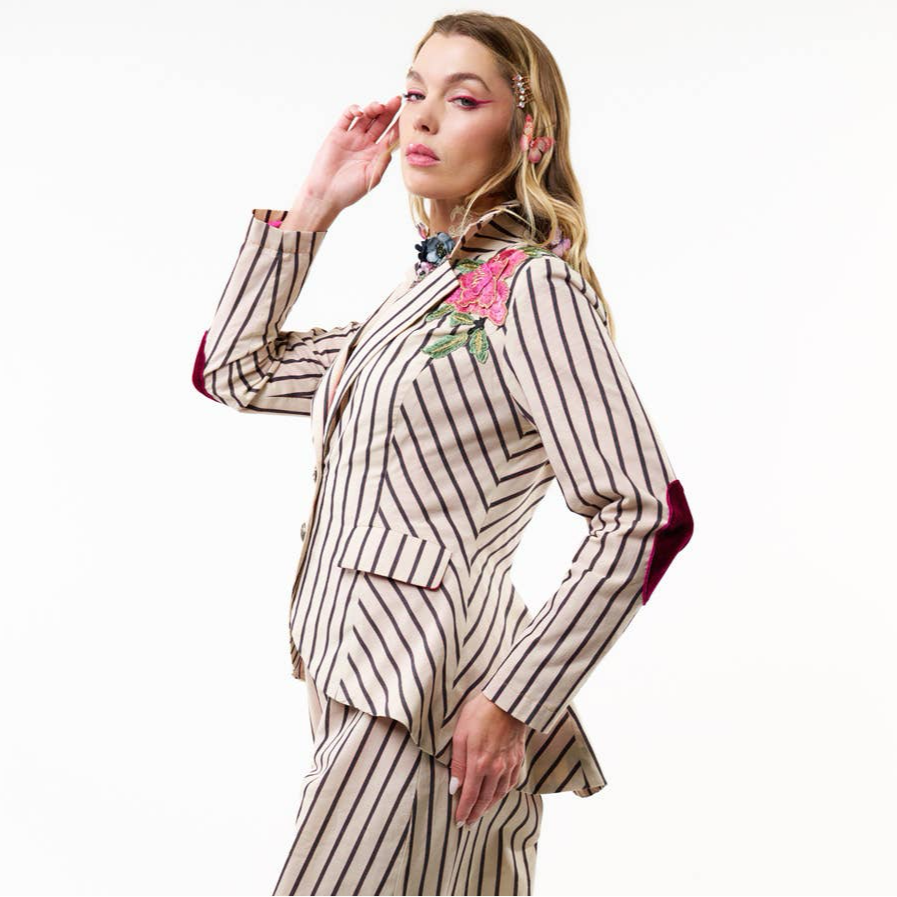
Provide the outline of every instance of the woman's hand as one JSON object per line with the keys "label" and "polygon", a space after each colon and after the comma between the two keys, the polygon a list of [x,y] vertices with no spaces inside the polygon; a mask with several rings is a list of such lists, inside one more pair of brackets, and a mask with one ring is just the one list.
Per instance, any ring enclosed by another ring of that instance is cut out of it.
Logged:
{"label": "woman's hand", "polygon": [[526,725],[509,714],[481,693],[477,693],[462,706],[453,738],[451,769],[452,775],[462,786],[455,816],[456,822],[472,824],[517,785],[525,755]]}
{"label": "woman's hand", "polygon": [[354,203],[378,185],[391,159],[391,154],[386,152],[387,145],[398,139],[398,123],[393,124],[385,138],[379,143],[375,142],[384,132],[401,105],[402,95],[398,95],[383,103],[373,101],[363,108],[355,104],[348,106],[326,137],[316,155],[309,173],[300,192],[329,207],[334,217],[343,209]]}

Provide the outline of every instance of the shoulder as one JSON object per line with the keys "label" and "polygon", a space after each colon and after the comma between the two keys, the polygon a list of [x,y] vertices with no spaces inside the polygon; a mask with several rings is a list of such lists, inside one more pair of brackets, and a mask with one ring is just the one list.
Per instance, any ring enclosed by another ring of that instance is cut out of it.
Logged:
{"label": "shoulder", "polygon": [[604,304],[592,285],[584,275],[555,253],[537,246],[525,244],[504,250],[508,255],[508,268],[510,268],[508,306],[513,313],[510,317],[541,312],[548,315],[561,315],[572,306],[591,307],[606,327],[607,316]]}

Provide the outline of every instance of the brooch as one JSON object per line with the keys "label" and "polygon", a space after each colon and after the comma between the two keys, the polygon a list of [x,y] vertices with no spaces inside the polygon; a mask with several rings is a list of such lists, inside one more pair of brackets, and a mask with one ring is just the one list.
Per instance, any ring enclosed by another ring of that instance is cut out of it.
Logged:
{"label": "brooch", "polygon": [[502,325],[505,321],[510,290],[508,281],[516,268],[525,260],[531,257],[555,254],[537,247],[505,248],[487,260],[467,259],[458,262],[454,269],[461,272],[458,286],[439,307],[428,314],[424,320],[434,320],[451,314],[450,324],[470,325],[457,332],[440,337],[420,350],[434,358],[442,357],[464,346],[477,361],[485,364],[491,347],[485,327],[487,321],[496,326]]}
{"label": "brooch", "polygon": [[427,231],[422,222],[417,222],[417,228],[420,235],[423,239],[422,243],[415,244],[415,248],[418,252],[418,260],[415,265],[415,280],[419,281],[442,262],[451,252],[456,242],[447,232],[440,232],[431,237],[427,237]]}

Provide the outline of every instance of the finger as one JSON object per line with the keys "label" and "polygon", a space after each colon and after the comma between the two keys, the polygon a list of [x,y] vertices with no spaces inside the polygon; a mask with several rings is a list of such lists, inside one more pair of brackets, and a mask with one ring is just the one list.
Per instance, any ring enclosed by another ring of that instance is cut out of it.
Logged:
{"label": "finger", "polygon": [[377,173],[378,180],[381,179],[386,169],[391,162],[393,153],[388,149],[388,143],[385,141],[379,144],[381,151],[374,161],[374,165]]}
{"label": "finger", "polygon": [[498,778],[498,782],[492,804],[495,804],[506,796],[512,788],[517,777],[517,770],[509,770]]}
{"label": "finger", "polygon": [[367,132],[375,120],[380,111],[378,101],[373,101],[361,108],[361,116],[356,128],[360,129]]}
{"label": "finger", "polygon": [[456,823],[461,824],[466,823],[473,812],[474,806],[478,800],[482,779],[475,774],[468,773],[467,778],[462,782],[457,810],[455,816]]}
{"label": "finger", "polygon": [[381,145],[379,154],[371,161],[369,168],[369,181],[368,192],[378,185],[392,159],[392,154],[385,147]]}
{"label": "finger", "polygon": [[462,823],[468,818],[478,797],[482,780],[482,775],[477,773],[476,766],[472,761],[472,752],[467,751],[465,746],[466,756],[464,760],[465,771],[460,790],[455,792],[459,796],[455,817],[456,823]]}
{"label": "finger", "polygon": [[458,781],[459,785],[463,782],[466,777],[467,743],[467,739],[458,727],[454,732],[452,746],[452,756],[450,766],[451,775]]}
{"label": "finger", "polygon": [[400,131],[398,122],[396,122],[389,130],[381,142],[385,145],[395,145],[399,140]]}
{"label": "finger", "polygon": [[379,139],[390,124],[396,111],[390,103],[385,104],[379,103],[378,110],[368,129],[368,133],[375,140]]}
{"label": "finger", "polygon": [[351,104],[346,107],[338,120],[337,125],[340,129],[345,131],[349,130],[352,124],[362,113],[361,107],[357,104]]}
{"label": "finger", "polygon": [[368,129],[370,119],[364,108],[358,104],[353,104],[350,108],[353,112],[354,116],[354,120],[352,126],[351,125],[352,130],[359,131],[363,133]]}
{"label": "finger", "polygon": [[[369,134],[385,107],[381,102],[375,100],[370,102],[365,106],[361,107],[361,115],[358,122],[355,127]],[[378,132],[375,136],[380,136]]]}
{"label": "finger", "polygon": [[401,94],[391,98],[385,103],[377,103],[371,104],[373,115],[371,122],[368,128],[368,133],[372,136],[374,140],[378,140],[390,124],[398,110],[401,103]]}
{"label": "finger", "polygon": [[482,780],[479,794],[467,819],[467,824],[472,825],[478,821],[492,805],[496,794],[499,782],[499,776],[493,775],[487,775]]}

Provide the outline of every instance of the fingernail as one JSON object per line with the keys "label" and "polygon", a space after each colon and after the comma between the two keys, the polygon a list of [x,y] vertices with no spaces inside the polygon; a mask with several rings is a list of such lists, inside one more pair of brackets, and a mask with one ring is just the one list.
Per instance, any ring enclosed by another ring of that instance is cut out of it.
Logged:
{"label": "fingernail", "polygon": [[456,776],[452,776],[450,780],[449,789],[450,795],[453,795],[457,789],[460,783],[458,778]]}
{"label": "fingernail", "polygon": [[460,828],[461,827],[465,824],[465,820],[459,820],[461,821],[457,821],[456,826]]}

